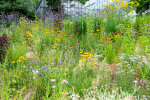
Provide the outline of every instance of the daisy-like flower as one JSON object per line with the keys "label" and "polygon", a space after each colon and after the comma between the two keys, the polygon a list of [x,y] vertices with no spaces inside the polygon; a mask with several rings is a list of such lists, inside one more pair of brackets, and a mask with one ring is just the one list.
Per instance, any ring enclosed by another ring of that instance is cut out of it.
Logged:
{"label": "daisy-like flower", "polygon": [[74,47],[72,46],[71,44],[70,48]]}
{"label": "daisy-like flower", "polygon": [[56,80],[55,79],[51,79],[51,82],[55,82]]}
{"label": "daisy-like flower", "polygon": [[63,80],[62,83],[63,84],[68,84],[68,81],[67,80]]}
{"label": "daisy-like flower", "polygon": [[80,44],[80,41],[78,41],[77,44]]}
{"label": "daisy-like flower", "polygon": [[92,65],[96,65],[96,62],[92,62]]}

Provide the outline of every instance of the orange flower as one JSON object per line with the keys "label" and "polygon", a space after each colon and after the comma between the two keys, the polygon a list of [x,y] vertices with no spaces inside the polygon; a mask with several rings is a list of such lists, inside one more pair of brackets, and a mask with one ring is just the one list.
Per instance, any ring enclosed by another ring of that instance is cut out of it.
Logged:
{"label": "orange flower", "polygon": [[93,35],[96,35],[96,33],[93,33]]}
{"label": "orange flower", "polygon": [[105,36],[100,36],[102,38]]}
{"label": "orange flower", "polygon": [[77,44],[80,44],[80,41],[78,41]]}
{"label": "orange flower", "polygon": [[98,32],[99,32],[99,29],[95,30]]}
{"label": "orange flower", "polygon": [[101,32],[104,32],[104,30],[101,30]]}
{"label": "orange flower", "polygon": [[106,38],[108,39],[109,42],[111,39],[111,37]]}
{"label": "orange flower", "polygon": [[15,37],[13,35],[10,37]]}
{"label": "orange flower", "polygon": [[117,34],[120,34],[120,32],[117,32]]}
{"label": "orange flower", "polygon": [[106,36],[105,38],[106,42],[108,38]]}
{"label": "orange flower", "polygon": [[13,65],[15,62],[16,61],[12,61]]}
{"label": "orange flower", "polygon": [[85,46],[84,44],[83,46]]}
{"label": "orange flower", "polygon": [[72,46],[71,44],[70,48],[74,47]]}

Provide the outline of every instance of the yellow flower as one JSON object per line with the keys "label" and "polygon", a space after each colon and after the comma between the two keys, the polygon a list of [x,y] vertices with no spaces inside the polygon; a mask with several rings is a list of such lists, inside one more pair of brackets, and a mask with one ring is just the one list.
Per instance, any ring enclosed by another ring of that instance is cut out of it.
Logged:
{"label": "yellow flower", "polygon": [[109,9],[113,9],[113,6],[109,6]]}
{"label": "yellow flower", "polygon": [[102,3],[102,7],[105,7],[107,5],[103,4]]}
{"label": "yellow flower", "polygon": [[47,31],[46,33],[47,35],[51,33]]}
{"label": "yellow flower", "polygon": [[22,61],[18,59],[17,62],[18,62]]}
{"label": "yellow flower", "polygon": [[115,0],[115,2],[119,2],[121,0]]}
{"label": "yellow flower", "polygon": [[22,44],[25,44],[26,42],[27,41],[23,41]]}
{"label": "yellow flower", "polygon": [[90,53],[88,58],[92,58],[93,55],[91,54]]}
{"label": "yellow flower", "polygon": [[96,65],[96,62],[92,62],[92,65]]}
{"label": "yellow flower", "polygon": [[86,58],[84,57],[80,60],[85,61],[86,61]]}
{"label": "yellow flower", "polygon": [[39,41],[36,40],[33,42],[37,43]]}
{"label": "yellow flower", "polygon": [[28,31],[28,33],[27,31],[28,36],[34,37],[33,36],[31,33],[31,32]]}
{"label": "yellow flower", "polygon": [[103,14],[106,14],[106,11],[104,11]]}
{"label": "yellow flower", "polygon": [[56,32],[53,30],[51,30],[51,32]]}
{"label": "yellow flower", "polygon": [[57,48],[55,45],[54,48]]}
{"label": "yellow flower", "polygon": [[38,28],[34,28],[34,30],[38,30]]}
{"label": "yellow flower", "polygon": [[30,38],[27,39],[30,40]]}
{"label": "yellow flower", "polygon": [[83,52],[80,52],[81,55]]}
{"label": "yellow flower", "polygon": [[16,61],[12,61],[13,65],[15,62]]}
{"label": "yellow flower", "polygon": [[66,92],[62,92],[62,95],[68,95],[68,93]]}

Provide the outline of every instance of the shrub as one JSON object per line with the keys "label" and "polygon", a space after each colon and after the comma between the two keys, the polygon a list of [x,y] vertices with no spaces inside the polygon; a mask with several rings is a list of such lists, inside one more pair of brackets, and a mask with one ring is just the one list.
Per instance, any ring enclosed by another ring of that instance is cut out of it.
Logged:
{"label": "shrub", "polygon": [[6,53],[6,49],[9,45],[8,39],[6,35],[4,33],[0,38],[0,62],[3,62],[5,58]]}

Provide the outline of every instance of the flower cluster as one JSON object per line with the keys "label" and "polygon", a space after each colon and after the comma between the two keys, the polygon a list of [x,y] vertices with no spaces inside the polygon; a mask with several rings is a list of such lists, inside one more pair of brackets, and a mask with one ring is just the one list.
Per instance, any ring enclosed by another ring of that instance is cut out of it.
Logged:
{"label": "flower cluster", "polygon": [[17,62],[21,62],[22,60],[26,61],[31,62],[29,61],[28,60],[28,59],[22,56],[20,56],[18,60],[17,61]]}
{"label": "flower cluster", "polygon": [[87,58],[92,58],[93,56],[94,55],[89,52],[80,52],[82,61],[86,61]]}

